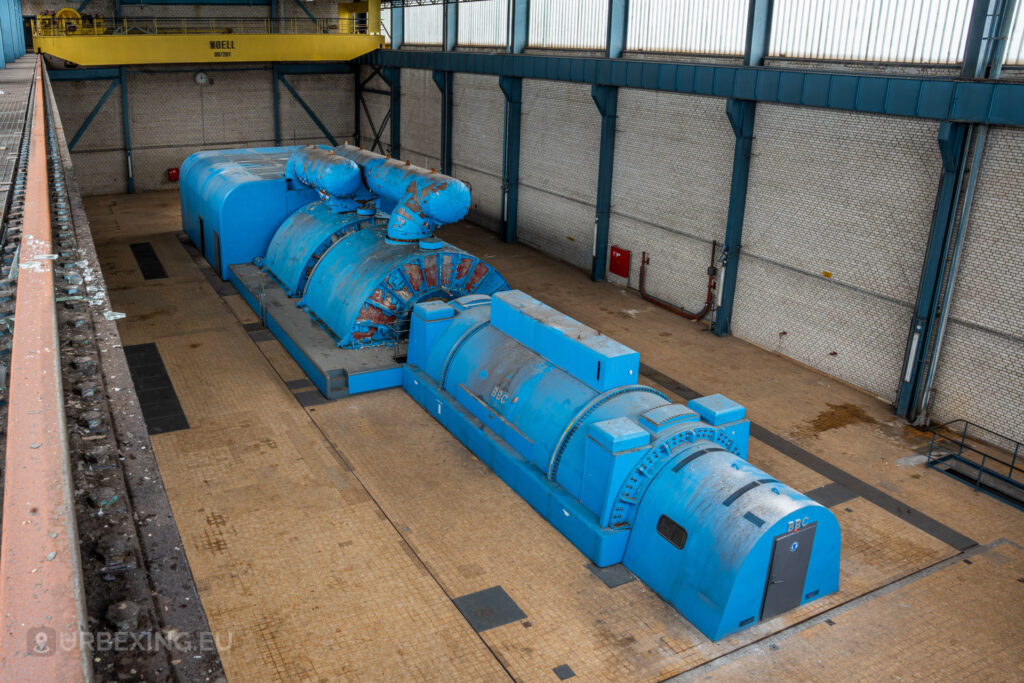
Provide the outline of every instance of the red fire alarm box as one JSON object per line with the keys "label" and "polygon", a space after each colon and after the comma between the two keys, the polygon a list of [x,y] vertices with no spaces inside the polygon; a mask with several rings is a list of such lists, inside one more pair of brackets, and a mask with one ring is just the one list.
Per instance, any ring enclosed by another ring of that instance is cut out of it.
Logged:
{"label": "red fire alarm box", "polygon": [[179,180],[179,168],[171,168],[167,169],[167,173],[168,181],[175,182]]}
{"label": "red fire alarm box", "polygon": [[616,246],[612,246],[610,250],[609,269],[609,273],[625,278],[629,279],[631,251],[620,248]]}

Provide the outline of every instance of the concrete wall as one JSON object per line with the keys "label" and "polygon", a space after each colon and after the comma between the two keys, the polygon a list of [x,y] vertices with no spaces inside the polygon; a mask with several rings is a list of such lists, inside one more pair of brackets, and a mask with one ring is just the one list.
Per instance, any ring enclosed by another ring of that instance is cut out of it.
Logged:
{"label": "concrete wall", "polygon": [[[274,145],[272,71],[264,65],[243,65],[225,70],[223,66],[191,65],[183,69],[138,69],[128,74],[129,114],[136,191],[173,189],[178,185],[167,180],[166,169],[180,166],[186,156],[201,149]],[[127,190],[120,90],[115,90],[71,153],[80,185],[84,195],[120,193]],[[353,75],[290,75],[286,78],[339,142],[354,138]],[[73,136],[108,86],[110,81],[55,82],[54,91],[69,136]],[[281,144],[324,143],[328,140],[283,85],[279,89]],[[202,87],[196,83],[195,73],[205,71],[211,81]]]}
{"label": "concrete wall", "polygon": [[466,74],[456,74],[454,80],[453,107],[453,171],[455,176],[470,185],[472,198],[469,220],[495,232],[500,228],[502,159],[504,132],[504,96],[500,90],[497,77]]}
{"label": "concrete wall", "polygon": [[441,145],[441,93],[432,78],[432,72],[425,70],[402,69],[401,74],[402,109],[401,114],[401,157],[416,166],[439,169],[441,165],[440,157]]}
{"label": "concrete wall", "polygon": [[897,118],[781,106],[758,106],[742,246],[732,324],[735,335],[788,356],[887,399],[894,400],[941,170],[936,123]]}
{"label": "concrete wall", "polygon": [[609,244],[632,251],[629,281],[609,274],[609,280],[638,289],[642,254],[647,251],[650,261],[645,288],[653,296],[682,306],[690,312],[702,309],[707,295],[707,268],[710,264],[712,241],[724,241],[731,178],[734,137],[721,99],[622,89],[619,94]]}
{"label": "concrete wall", "polygon": [[1024,280],[1019,275],[1024,259],[1024,130],[997,128],[991,130],[969,219],[946,337],[941,350],[934,383],[933,414],[936,420],[945,421],[964,418],[1024,443]]}
{"label": "concrete wall", "polygon": [[590,86],[544,81],[524,81],[522,92],[522,127],[518,235],[520,240],[581,268],[590,268],[592,257],[600,136],[600,118],[590,95]]}

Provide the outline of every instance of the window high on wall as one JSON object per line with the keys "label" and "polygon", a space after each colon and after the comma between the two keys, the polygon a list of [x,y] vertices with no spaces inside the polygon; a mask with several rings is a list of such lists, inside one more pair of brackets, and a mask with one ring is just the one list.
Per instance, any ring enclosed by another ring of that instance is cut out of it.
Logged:
{"label": "window high on wall", "polygon": [[743,55],[745,35],[748,0],[631,0],[629,7],[627,50],[640,51],[727,55]]}
{"label": "window high on wall", "polygon": [[971,9],[972,0],[775,0],[770,41],[770,55],[781,57],[891,62],[954,64],[962,60]]}
{"label": "window high on wall", "polygon": [[437,4],[415,5],[409,5],[404,8],[405,42],[411,44],[434,45],[441,45],[443,34],[443,24],[444,8],[442,3]]}
{"label": "window high on wall", "polygon": [[508,22],[509,0],[475,0],[471,2],[463,2],[458,5],[458,44],[470,46],[506,47],[508,38]]}
{"label": "window high on wall", "polygon": [[549,48],[601,49],[606,48],[607,34],[608,0],[530,0],[529,43],[530,47]]}

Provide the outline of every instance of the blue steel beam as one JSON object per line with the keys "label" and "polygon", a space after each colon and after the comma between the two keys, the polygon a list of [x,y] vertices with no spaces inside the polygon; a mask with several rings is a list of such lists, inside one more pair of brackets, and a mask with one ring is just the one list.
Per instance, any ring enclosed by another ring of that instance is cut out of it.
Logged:
{"label": "blue steel beam", "polygon": [[[291,94],[295,100],[303,109],[318,128],[333,146],[338,146],[337,141],[312,110],[292,86],[283,74],[278,73],[277,79]],[[275,131],[276,135],[280,131]]]}
{"label": "blue steel beam", "polygon": [[607,57],[615,59],[620,58],[625,50],[627,36],[629,0],[608,0],[609,6],[608,12]]}
{"label": "blue steel beam", "polygon": [[443,50],[450,51],[454,50],[457,44],[458,26],[458,3],[446,1],[443,6]]}
{"label": "blue steel beam", "polygon": [[502,183],[504,200],[503,205],[501,227],[501,238],[506,242],[511,243],[516,241],[517,230],[521,126],[522,90],[522,79],[502,76],[498,81],[506,100],[505,113],[506,125],[503,153],[503,172]]}
{"label": "blue steel beam", "polygon": [[[748,99],[729,99],[726,104],[726,113],[735,134],[733,165],[725,237],[722,248],[719,302],[715,312],[713,332],[718,336],[729,334],[731,329],[731,316],[734,303],[747,195],[756,107],[756,102]],[[773,0],[749,0],[744,53],[744,66],[761,66],[768,51],[773,11]]]}
{"label": "blue steel beam", "polygon": [[112,93],[119,84],[118,80],[112,80],[109,86],[82,124],[71,140],[68,145],[68,152],[72,151],[77,143],[87,130]]}
{"label": "blue steel beam", "polygon": [[273,121],[275,146],[281,146],[280,106],[280,92],[278,80],[280,76],[279,68],[279,64],[272,64],[272,85],[273,107]]}
{"label": "blue steel beam", "polygon": [[511,38],[508,50],[514,54],[520,54],[524,51],[528,44],[529,38],[529,0],[509,0],[512,4],[512,13]]}
{"label": "blue steel beam", "polygon": [[354,68],[349,62],[334,62],[321,64],[315,63],[281,63],[276,65],[279,74],[285,75],[302,74],[347,74],[354,73]]}
{"label": "blue steel beam", "polygon": [[86,9],[91,2],[93,0],[82,0],[77,9],[77,11],[81,13],[82,12]]}
{"label": "blue steel beam", "polygon": [[393,3],[391,7],[391,50],[400,50],[404,45],[404,4],[400,2],[398,3]]}
{"label": "blue steel beam", "polygon": [[390,87],[390,133],[391,137],[390,150],[390,157],[401,158],[401,70],[397,68],[387,68],[383,72]]}
{"label": "blue steel beam", "polygon": [[[292,0],[305,14],[314,24],[317,24],[317,20],[315,16],[306,8],[304,3],[300,0]],[[122,4],[124,4],[126,0],[121,0]]]}
{"label": "blue steel beam", "polygon": [[[592,85],[591,94],[601,116],[601,129],[594,237],[592,247],[592,263],[591,278],[595,281],[604,281],[607,263],[608,238],[610,226],[610,205],[614,165],[614,156],[617,110],[618,88],[612,86]],[[628,0],[608,0],[607,57],[620,58],[625,47],[628,15]]]}
{"label": "blue steel beam", "polygon": [[441,147],[440,151],[441,167],[441,173],[451,176],[452,170],[453,110],[453,85],[454,73],[435,71],[431,75],[441,94]]}
{"label": "blue steel beam", "polygon": [[602,58],[409,50],[378,50],[356,59],[359,63],[394,68],[410,68],[604,85],[868,113],[951,121],[1024,127],[1024,83],[967,80],[938,77],[908,77],[736,65],[719,65]]}
{"label": "blue steel beam", "polygon": [[[944,332],[959,253],[964,237],[975,183],[985,140],[986,125],[944,122],[940,125],[938,143],[943,164],[937,200],[926,248],[895,404],[896,414],[911,420],[926,415],[939,350]],[[1016,0],[975,0],[967,33],[961,77],[967,79],[998,78]],[[975,162],[968,161],[973,137]],[[961,201],[965,180],[969,189],[966,197]]]}
{"label": "blue steel beam", "polygon": [[117,68],[81,68],[79,69],[71,69],[55,70],[49,71],[48,76],[51,81],[75,81],[119,79],[121,76],[121,69]]}
{"label": "blue steel beam", "polygon": [[[2,33],[3,51],[3,56],[5,63],[9,63],[15,60],[17,57],[15,46],[15,31],[14,33],[12,6],[10,3],[4,3],[4,6],[0,10],[0,33]],[[20,29],[20,21],[17,29]]]}
{"label": "blue steel beam", "polygon": [[127,188],[128,193],[135,193],[133,169],[132,149],[130,133],[130,115],[128,101],[127,77],[125,68],[123,66],[117,69],[121,92],[122,102],[122,119],[126,164]]}
{"label": "blue steel beam", "polygon": [[607,86],[594,85],[591,89],[591,94],[601,116],[601,129],[597,195],[596,204],[595,230],[591,276],[594,281],[604,281],[607,263],[608,238],[610,223],[610,208],[614,161],[615,137],[616,131],[618,88]]}

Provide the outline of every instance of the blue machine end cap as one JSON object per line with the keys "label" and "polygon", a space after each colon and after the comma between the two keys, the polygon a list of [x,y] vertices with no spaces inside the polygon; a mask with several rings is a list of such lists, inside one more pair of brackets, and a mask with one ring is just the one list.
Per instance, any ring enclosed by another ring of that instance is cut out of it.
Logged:
{"label": "blue machine end cap", "polygon": [[650,443],[650,433],[628,418],[620,417],[592,424],[589,429],[589,436],[605,449],[612,453],[617,453],[646,446]]}
{"label": "blue machine end cap", "polygon": [[454,317],[455,313],[451,303],[440,301],[429,301],[414,305],[414,314],[421,319],[429,321],[446,319]]}
{"label": "blue machine end cap", "polygon": [[698,413],[703,420],[714,426],[718,426],[728,422],[743,419],[745,415],[745,407],[720,394],[714,394],[689,401],[687,406]]}
{"label": "blue machine end cap", "polygon": [[446,244],[439,239],[431,237],[422,239],[418,243],[420,248],[426,250],[435,250],[440,249]]}

